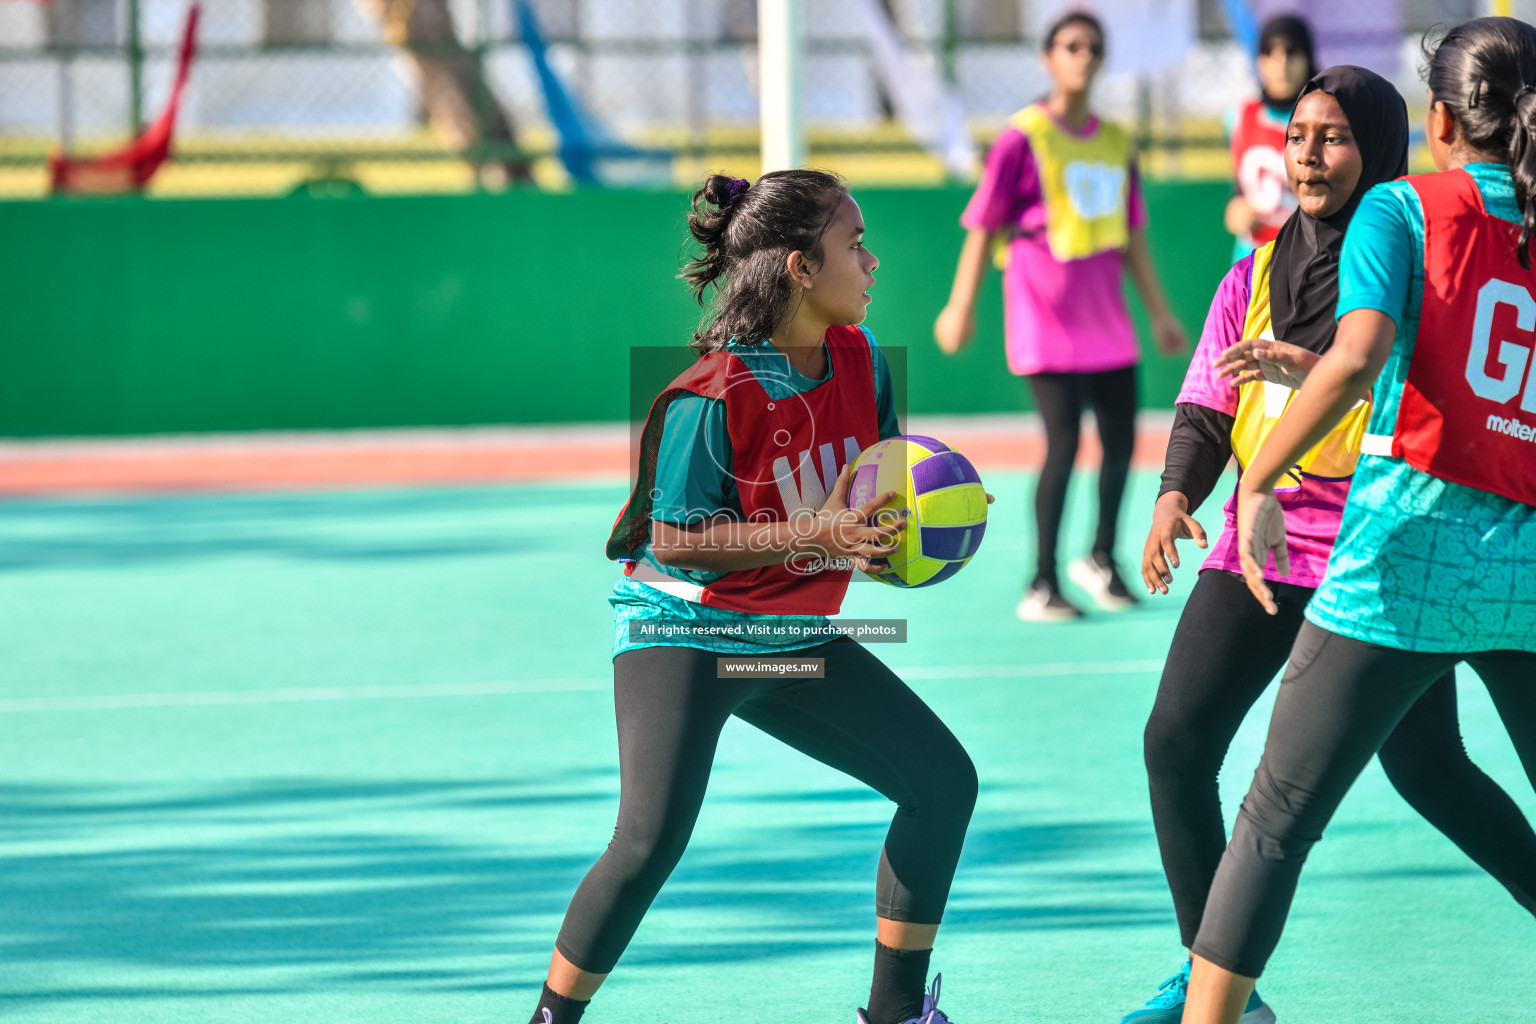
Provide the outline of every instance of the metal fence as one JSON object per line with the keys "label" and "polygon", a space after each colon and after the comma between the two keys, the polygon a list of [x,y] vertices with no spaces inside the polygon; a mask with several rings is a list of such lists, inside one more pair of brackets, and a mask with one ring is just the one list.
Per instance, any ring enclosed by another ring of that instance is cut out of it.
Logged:
{"label": "metal fence", "polygon": [[[511,0],[203,0],[200,46],[178,131],[175,157],[149,189],[158,194],[279,194],[298,188],[364,188],[372,192],[461,190],[527,180],[551,188],[569,182],[549,92]],[[636,147],[634,182],[656,184],[690,180],[709,167],[752,173],[757,155],[755,0],[531,0],[558,93],[586,110],[575,117],[604,145]],[[54,147],[87,154],[119,144],[155,115],[166,97],[187,0],[0,0],[0,195],[38,195],[46,192],[45,156]],[[1094,95],[1101,112],[1135,126],[1152,174],[1224,176],[1223,113],[1253,90],[1251,56],[1230,34],[1223,0],[1140,0],[1140,9],[1180,12],[1190,38],[1172,64],[1158,59],[1171,43],[1145,37],[1147,22],[1116,19],[1115,9],[1136,10],[1139,0],[1105,0],[1112,60]],[[913,141],[873,63],[869,34],[853,0],[805,0],[804,100],[813,163],[837,168],[859,182],[935,182],[955,175]],[[909,51],[956,89],[979,155],[1008,115],[1046,90],[1035,37],[1055,4],[1028,0],[877,0]],[[1427,27],[1487,13],[1487,0],[1294,0],[1285,6],[1310,10],[1324,38],[1324,56],[1367,54],[1417,100],[1417,40]],[[1515,0],[1517,15],[1536,15],[1536,0]]]}

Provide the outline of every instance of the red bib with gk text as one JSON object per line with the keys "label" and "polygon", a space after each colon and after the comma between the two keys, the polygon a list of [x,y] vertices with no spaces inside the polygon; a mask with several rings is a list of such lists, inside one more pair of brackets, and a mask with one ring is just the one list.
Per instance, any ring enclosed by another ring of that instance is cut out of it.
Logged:
{"label": "red bib with gk text", "polygon": [[1432,476],[1536,506],[1536,304],[1536,271],[1522,269],[1517,257],[1518,226],[1488,213],[1474,178],[1462,170],[1406,178],[1421,199],[1425,225],[1424,247],[1425,273],[1421,319],[1390,452]]}

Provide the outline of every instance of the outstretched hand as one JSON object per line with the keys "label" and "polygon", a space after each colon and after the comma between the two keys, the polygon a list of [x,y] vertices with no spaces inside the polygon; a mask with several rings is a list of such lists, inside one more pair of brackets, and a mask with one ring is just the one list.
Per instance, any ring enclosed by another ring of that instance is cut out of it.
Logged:
{"label": "outstretched hand", "polygon": [[1224,350],[1213,364],[1218,376],[1231,379],[1235,387],[1257,381],[1267,381],[1298,390],[1311,370],[1322,357],[1303,348],[1273,339],[1247,337]]}
{"label": "outstretched hand", "polygon": [[1150,594],[1167,594],[1173,579],[1171,570],[1180,566],[1176,543],[1177,539],[1193,539],[1198,547],[1207,548],[1207,534],[1198,522],[1179,505],[1165,504],[1160,500],[1154,515],[1154,520],[1144,547],[1141,569],[1142,579]]}
{"label": "outstretched hand", "polygon": [[1252,490],[1240,486],[1238,493],[1237,520],[1238,550],[1245,581],[1250,591],[1270,615],[1278,614],[1278,607],[1270,587],[1264,578],[1263,571],[1272,554],[1278,574],[1285,576],[1290,574],[1284,511],[1272,490]]}

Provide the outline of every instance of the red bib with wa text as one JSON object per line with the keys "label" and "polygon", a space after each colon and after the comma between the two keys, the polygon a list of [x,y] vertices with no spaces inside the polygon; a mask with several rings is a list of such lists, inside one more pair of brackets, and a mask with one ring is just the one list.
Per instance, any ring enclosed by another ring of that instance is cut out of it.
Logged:
{"label": "red bib with wa text", "polygon": [[1421,317],[1390,452],[1432,476],[1536,506],[1536,333],[1536,271],[1522,269],[1516,254],[1519,226],[1488,213],[1474,178],[1463,170],[1405,178],[1418,194],[1424,213],[1425,276]]}
{"label": "red bib with wa text", "polygon": [[[869,343],[858,327],[829,328],[825,339],[832,379],[806,392],[784,399],[771,399],[749,367],[733,354],[719,350],[705,355],[667,387],[653,405],[643,434],[636,486],[608,541],[608,557],[630,561],[625,572],[634,573],[632,554],[649,535],[651,499],[657,453],[667,405],[678,393],[687,392],[725,401],[733,474],[746,522],[781,522],[815,513],[824,502],[842,468],[878,439],[878,416]],[[705,605],[758,614],[834,614],[839,610],[853,571],[810,556],[754,569],[734,571],[702,588],[696,600]]]}
{"label": "red bib with wa text", "polygon": [[1284,163],[1285,127],[1274,124],[1261,100],[1246,102],[1240,109],[1231,139],[1231,155],[1239,192],[1263,219],[1252,233],[1251,239],[1255,247],[1276,239],[1279,230],[1296,206]]}

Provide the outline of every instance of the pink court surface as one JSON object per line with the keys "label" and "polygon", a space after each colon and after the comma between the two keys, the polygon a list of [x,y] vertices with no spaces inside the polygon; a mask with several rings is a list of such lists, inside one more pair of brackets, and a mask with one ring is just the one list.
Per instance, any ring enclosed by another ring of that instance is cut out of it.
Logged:
{"label": "pink court surface", "polygon": [[[468,428],[250,434],[174,435],[143,437],[0,441],[0,495],[312,489],[483,484],[622,478],[631,471],[631,429],[623,423]],[[1044,436],[1038,418],[1028,414],[966,417],[914,417],[907,425],[908,432],[936,437],[968,456],[980,470],[1025,470],[1038,468],[1044,457]],[[1155,410],[1141,415],[1135,457],[1139,468],[1161,467],[1171,421],[1170,413]],[[1100,453],[1093,425],[1087,422],[1080,447],[1079,464],[1097,465]]]}

